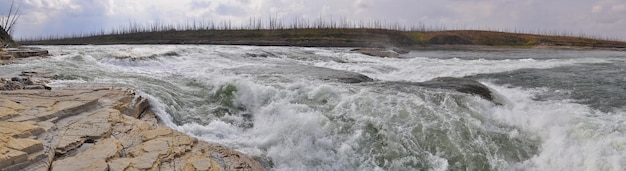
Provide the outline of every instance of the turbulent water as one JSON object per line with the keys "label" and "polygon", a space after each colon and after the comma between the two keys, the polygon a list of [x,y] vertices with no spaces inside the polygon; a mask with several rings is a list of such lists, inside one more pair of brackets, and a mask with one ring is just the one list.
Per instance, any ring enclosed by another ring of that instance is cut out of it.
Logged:
{"label": "turbulent water", "polygon": [[[59,74],[61,79],[50,84],[57,87],[80,82],[116,84],[134,87],[150,99],[161,120],[167,125],[208,142],[219,143],[254,157],[271,170],[626,170],[626,53],[607,51],[513,50],[485,51],[415,51],[397,58],[380,58],[351,53],[350,49],[334,48],[321,48],[185,45],[176,46],[154,45],[133,46],[119,45],[115,46],[46,46],[54,56],[0,67],[0,73],[8,74],[28,70],[50,71]],[[478,96],[442,89],[421,87],[394,83],[426,81],[438,77],[464,77],[477,80],[489,87],[503,104],[497,105]],[[370,82],[344,81],[348,77],[358,77],[359,73],[374,79]]]}

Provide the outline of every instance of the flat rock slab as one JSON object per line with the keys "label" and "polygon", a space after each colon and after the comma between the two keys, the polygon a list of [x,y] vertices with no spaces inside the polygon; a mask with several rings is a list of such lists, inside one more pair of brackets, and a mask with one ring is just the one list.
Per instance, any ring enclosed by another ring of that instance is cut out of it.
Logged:
{"label": "flat rock slab", "polygon": [[7,54],[12,56],[16,58],[25,58],[39,56],[48,56],[49,52],[46,50],[38,48],[6,48],[4,49],[3,49]]}
{"label": "flat rock slab", "polygon": [[0,148],[0,171],[27,170],[215,170],[265,170],[257,161],[241,153],[217,145],[199,141],[185,134],[164,126],[157,122],[156,116],[150,108],[148,100],[138,95],[131,89],[88,85],[75,85],[56,90],[26,90],[0,91]]}

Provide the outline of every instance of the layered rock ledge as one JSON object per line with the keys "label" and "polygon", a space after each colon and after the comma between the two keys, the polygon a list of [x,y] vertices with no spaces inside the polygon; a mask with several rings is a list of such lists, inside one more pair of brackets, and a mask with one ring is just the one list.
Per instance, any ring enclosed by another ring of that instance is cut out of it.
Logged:
{"label": "layered rock ledge", "polygon": [[33,47],[20,47],[18,48],[0,48],[0,65],[2,65],[11,64],[13,60],[34,57],[42,57],[49,56],[49,52],[47,50],[39,48]]}
{"label": "layered rock ledge", "polygon": [[131,88],[116,88],[81,84],[52,90],[24,90],[0,91],[0,171],[27,170],[51,170],[55,171],[80,170],[100,170],[104,171],[145,170],[265,170],[258,162],[243,154],[215,144],[203,142],[160,124],[154,113],[150,109],[147,99],[136,94]]}

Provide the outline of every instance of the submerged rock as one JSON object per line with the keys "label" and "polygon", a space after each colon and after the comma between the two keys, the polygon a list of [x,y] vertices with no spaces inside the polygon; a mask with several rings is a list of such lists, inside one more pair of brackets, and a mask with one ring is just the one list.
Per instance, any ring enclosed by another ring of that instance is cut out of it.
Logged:
{"label": "submerged rock", "polygon": [[173,57],[180,56],[177,52],[169,51],[171,52],[167,52],[158,54],[154,54],[147,56],[139,56],[123,55],[119,55],[119,56],[116,55],[112,56],[116,59],[121,60],[127,60],[135,62],[136,61],[143,61],[156,60],[160,57]]}
{"label": "submerged rock", "polygon": [[387,82],[381,83],[386,85],[401,86],[416,86],[428,88],[433,89],[443,89],[456,91],[460,92],[479,96],[484,99],[488,100],[497,104],[501,104],[501,102],[496,102],[494,94],[491,89],[483,84],[477,81],[471,79],[465,78],[444,77],[440,77],[428,81],[422,82]]}
{"label": "submerged rock", "polygon": [[325,80],[336,81],[344,83],[356,83],[369,82],[373,81],[373,79],[365,75],[359,73],[348,71],[338,70],[327,68],[313,66],[303,65],[281,65],[279,66],[271,66],[261,67],[257,66],[249,67],[243,67],[232,69],[233,72],[240,74],[251,74],[274,75],[294,75],[306,77],[313,77],[319,79]]}
{"label": "submerged rock", "polygon": [[410,50],[397,48],[357,48],[359,49],[354,49],[350,50],[353,52],[357,52],[366,55],[378,57],[399,57],[400,54],[405,54],[410,52]]}
{"label": "submerged rock", "polygon": [[470,94],[477,95],[485,99],[491,101],[495,101],[491,91],[488,87],[481,83],[477,81],[470,79],[464,78],[444,77],[440,77],[431,80],[420,83],[417,84],[424,87],[435,88],[448,89]]}

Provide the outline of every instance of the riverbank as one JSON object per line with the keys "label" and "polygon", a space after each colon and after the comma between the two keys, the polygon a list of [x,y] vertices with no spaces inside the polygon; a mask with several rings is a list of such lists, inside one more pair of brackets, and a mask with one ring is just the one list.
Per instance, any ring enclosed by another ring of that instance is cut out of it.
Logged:
{"label": "riverbank", "polygon": [[86,45],[90,44],[97,45],[126,44],[199,44],[232,45],[279,46],[326,47],[388,48],[393,47],[417,50],[427,48],[441,48],[463,46],[483,46],[493,48],[574,48],[593,49],[626,50],[626,42],[609,40],[603,40],[580,37],[555,36],[472,30],[440,31],[429,31],[425,32],[415,31],[402,31],[379,29],[356,29],[322,28],[320,29],[287,29],[265,30],[193,30],[181,31],[173,30],[153,32],[143,32],[76,37],[54,39],[30,40],[17,42],[23,45]]}
{"label": "riverbank", "polygon": [[[104,85],[84,84],[76,84],[50,89],[0,91],[0,167],[2,171],[25,170],[212,170],[265,170],[258,162],[243,154],[218,145],[204,142],[160,124],[147,99],[139,95],[130,88]],[[43,79],[40,75],[27,76],[28,80]]]}

